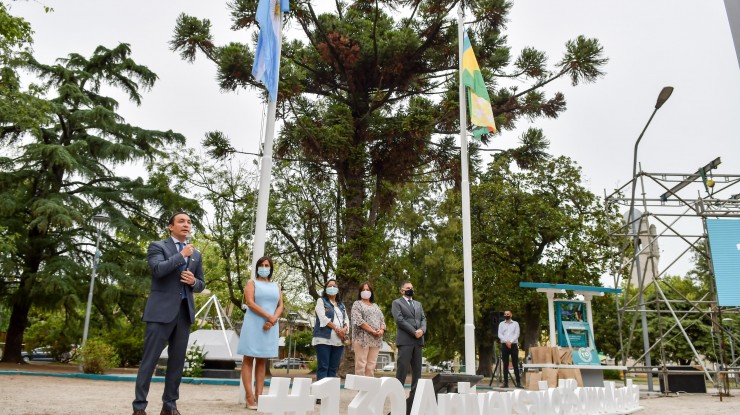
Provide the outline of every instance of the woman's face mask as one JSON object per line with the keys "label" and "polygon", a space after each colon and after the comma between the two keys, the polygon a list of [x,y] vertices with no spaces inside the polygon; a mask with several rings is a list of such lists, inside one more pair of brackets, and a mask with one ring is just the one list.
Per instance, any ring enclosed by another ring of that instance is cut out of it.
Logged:
{"label": "woman's face mask", "polygon": [[264,278],[269,277],[270,273],[270,267],[258,267],[257,271],[257,275]]}

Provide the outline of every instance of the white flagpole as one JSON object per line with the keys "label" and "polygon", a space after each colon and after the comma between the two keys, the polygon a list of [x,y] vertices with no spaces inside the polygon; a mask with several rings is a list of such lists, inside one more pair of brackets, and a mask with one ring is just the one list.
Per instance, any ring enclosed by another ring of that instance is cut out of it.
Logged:
{"label": "white flagpole", "polygon": [[[269,203],[274,131],[276,115],[276,101],[270,99],[270,95],[268,92],[268,106],[262,157],[257,209],[255,222],[252,267],[250,270],[250,277],[258,259],[264,255],[264,251],[266,236],[266,226]],[[277,31],[278,37],[278,46],[277,59],[279,63],[281,58],[282,40],[282,12],[279,12],[278,27]],[[278,5],[280,0],[276,0]],[[277,76],[279,76],[279,66]]]}
{"label": "white flagpole", "polygon": [[276,112],[276,102],[269,99],[268,103],[267,118],[265,129],[265,137],[263,145],[263,154],[262,156],[257,208],[254,233],[253,252],[252,266],[249,272],[250,277],[253,277],[252,269],[256,266],[257,260],[264,255],[265,242],[266,238],[266,226],[269,203],[272,161],[272,152]]}
{"label": "white flagpole", "polygon": [[[263,144],[257,209],[255,221],[252,265],[249,270],[250,279],[254,277],[253,271],[256,266],[257,260],[264,255],[266,236],[266,226],[269,202],[272,162],[274,130],[276,117],[276,101],[271,99],[268,92],[268,101],[267,118],[265,128],[265,136]],[[281,58],[282,40],[282,12],[280,12],[280,17],[278,20],[278,48],[277,59],[279,63]],[[240,376],[240,387],[238,403],[243,405],[246,401],[246,393],[242,379]],[[256,364],[253,364],[252,371],[252,385],[254,389],[255,375],[255,368]]]}
{"label": "white flagpole", "polygon": [[465,338],[465,374],[474,375],[476,370],[473,301],[471,229],[470,220],[470,201],[468,169],[467,134],[467,103],[465,86],[463,82],[464,24],[463,18],[464,14],[461,2],[458,12],[459,63],[460,126],[461,172],[462,221],[463,227],[463,256],[464,278],[465,322],[464,328]]}

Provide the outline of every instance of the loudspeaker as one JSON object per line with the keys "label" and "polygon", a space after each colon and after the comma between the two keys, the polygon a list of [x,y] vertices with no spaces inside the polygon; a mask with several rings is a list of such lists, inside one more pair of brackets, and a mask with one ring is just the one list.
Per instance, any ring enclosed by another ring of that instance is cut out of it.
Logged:
{"label": "loudspeaker", "polygon": [[499,323],[503,321],[505,321],[504,315],[504,311],[495,311],[491,312],[491,323],[492,321],[494,337],[497,337]]}
{"label": "loudspeaker", "polygon": [[[704,375],[700,370],[692,366],[667,366],[668,390],[670,392],[703,393],[707,393],[706,385]],[[660,373],[659,377],[660,393],[666,393],[666,386],[664,381],[664,377]],[[696,371],[696,374],[688,374],[678,373],[670,374],[671,370],[690,371]]]}
{"label": "loudspeaker", "polygon": [[479,375],[457,374],[439,373],[432,378],[435,395],[441,393],[457,393],[457,382],[469,382],[473,386],[483,379],[483,376]]}

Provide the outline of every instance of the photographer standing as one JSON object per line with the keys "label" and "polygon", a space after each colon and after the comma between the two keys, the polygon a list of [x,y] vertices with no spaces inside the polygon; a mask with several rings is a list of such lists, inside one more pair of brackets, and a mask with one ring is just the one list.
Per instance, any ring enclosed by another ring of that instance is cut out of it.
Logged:
{"label": "photographer standing", "polygon": [[509,361],[510,355],[513,363],[516,384],[516,388],[521,388],[518,359],[518,339],[520,335],[520,329],[518,323],[512,320],[512,312],[507,310],[504,313],[505,320],[499,323],[498,330],[498,337],[501,343],[501,351],[503,367],[504,388],[508,388],[509,366]]}

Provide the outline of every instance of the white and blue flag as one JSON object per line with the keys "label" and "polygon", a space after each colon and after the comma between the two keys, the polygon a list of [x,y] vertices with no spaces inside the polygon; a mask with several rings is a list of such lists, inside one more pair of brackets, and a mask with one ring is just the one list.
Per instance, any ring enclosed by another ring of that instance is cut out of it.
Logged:
{"label": "white and blue flag", "polygon": [[256,12],[256,20],[259,24],[260,30],[252,72],[255,79],[263,83],[269,92],[269,100],[276,101],[279,77],[280,55],[280,51],[282,36],[281,30],[282,26],[281,18],[283,13],[289,11],[289,0],[260,0]]}

